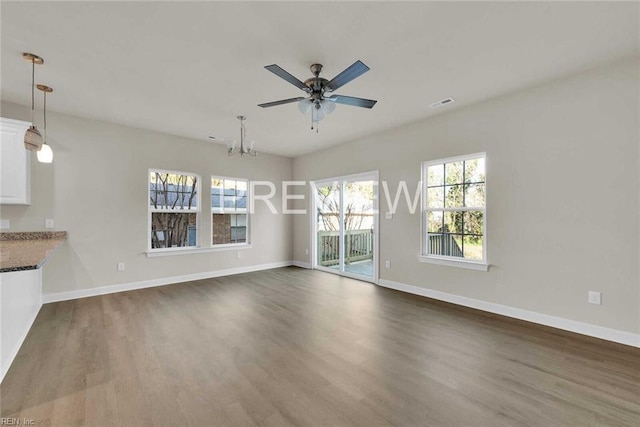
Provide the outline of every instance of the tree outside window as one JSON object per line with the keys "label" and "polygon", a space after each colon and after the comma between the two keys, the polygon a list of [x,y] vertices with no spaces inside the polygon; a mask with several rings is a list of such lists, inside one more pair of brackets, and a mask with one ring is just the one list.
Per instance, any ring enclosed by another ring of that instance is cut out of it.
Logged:
{"label": "tree outside window", "polygon": [[199,181],[198,176],[190,174],[156,170],[150,170],[149,179],[150,242],[150,249],[190,247],[197,246],[197,229],[199,206],[198,193]]}

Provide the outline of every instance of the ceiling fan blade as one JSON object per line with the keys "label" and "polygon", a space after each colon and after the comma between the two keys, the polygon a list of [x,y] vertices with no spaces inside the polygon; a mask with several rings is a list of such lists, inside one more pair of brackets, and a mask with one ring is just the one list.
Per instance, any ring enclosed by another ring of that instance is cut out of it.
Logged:
{"label": "ceiling fan blade", "polygon": [[327,83],[327,86],[332,90],[336,90],[346,84],[370,70],[371,69],[362,62],[358,60]]}
{"label": "ceiling fan blade", "polygon": [[293,98],[282,100],[276,101],[260,104],[258,104],[259,107],[266,108],[281,105],[300,101],[306,99],[303,97],[295,97],[297,98]]}
{"label": "ceiling fan blade", "polygon": [[305,90],[308,88],[304,83],[288,72],[276,64],[272,64],[264,67],[266,69],[270,71],[300,89]]}
{"label": "ceiling fan blade", "polygon": [[338,95],[333,95],[330,97],[324,98],[326,99],[342,104],[360,107],[371,109],[377,102],[377,100],[372,100],[354,97]]}

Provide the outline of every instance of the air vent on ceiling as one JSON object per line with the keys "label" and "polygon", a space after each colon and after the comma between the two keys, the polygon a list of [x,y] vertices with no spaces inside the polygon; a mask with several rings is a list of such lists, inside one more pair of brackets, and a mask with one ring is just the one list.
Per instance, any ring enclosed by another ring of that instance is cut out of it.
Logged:
{"label": "air vent on ceiling", "polygon": [[455,101],[451,98],[447,98],[436,102],[429,105],[430,108],[438,108],[451,103]]}

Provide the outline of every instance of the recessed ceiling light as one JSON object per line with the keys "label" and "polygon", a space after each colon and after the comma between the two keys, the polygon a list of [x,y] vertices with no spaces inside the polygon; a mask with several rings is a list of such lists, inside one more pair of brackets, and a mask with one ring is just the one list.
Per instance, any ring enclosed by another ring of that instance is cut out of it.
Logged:
{"label": "recessed ceiling light", "polygon": [[454,100],[453,98],[447,98],[436,102],[429,105],[430,108],[438,108],[451,103],[455,101]]}

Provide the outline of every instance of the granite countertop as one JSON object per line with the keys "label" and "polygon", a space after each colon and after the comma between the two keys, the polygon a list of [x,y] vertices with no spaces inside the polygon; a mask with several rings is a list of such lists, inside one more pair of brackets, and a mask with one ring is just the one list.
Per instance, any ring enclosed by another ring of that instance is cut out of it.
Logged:
{"label": "granite countertop", "polygon": [[67,239],[67,232],[62,231],[60,232],[22,232],[0,233],[0,273],[7,272],[37,269],[41,267],[47,260],[52,253]]}

